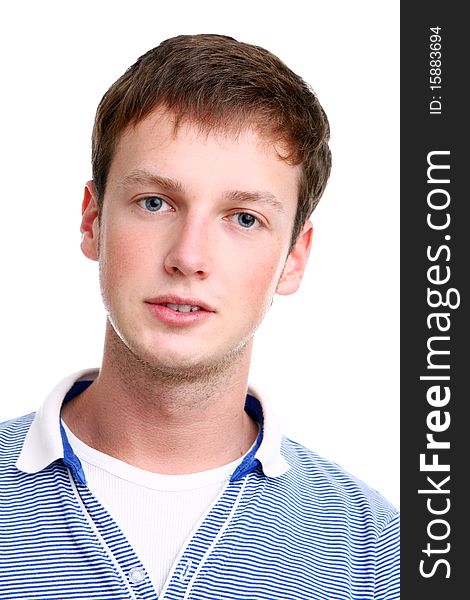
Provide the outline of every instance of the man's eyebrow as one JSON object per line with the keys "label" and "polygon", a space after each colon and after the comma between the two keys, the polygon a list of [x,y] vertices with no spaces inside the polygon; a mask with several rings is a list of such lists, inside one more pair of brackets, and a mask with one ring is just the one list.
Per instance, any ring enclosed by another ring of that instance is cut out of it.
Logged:
{"label": "man's eyebrow", "polygon": [[137,184],[144,185],[157,186],[171,192],[176,192],[180,193],[184,191],[182,184],[176,180],[141,169],[137,169],[130,172],[117,182],[117,187],[124,187]]}
{"label": "man's eyebrow", "polygon": [[271,206],[273,208],[280,213],[286,213],[283,203],[278,200],[275,195],[268,191],[244,191],[234,190],[225,193],[224,195],[227,200],[244,203],[255,202],[261,202]]}

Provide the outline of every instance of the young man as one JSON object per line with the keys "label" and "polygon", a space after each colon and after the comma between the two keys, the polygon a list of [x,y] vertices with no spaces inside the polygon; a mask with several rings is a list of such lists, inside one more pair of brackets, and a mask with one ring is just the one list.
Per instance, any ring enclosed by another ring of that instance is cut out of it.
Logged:
{"label": "young man", "polygon": [[93,181],[86,183],[81,227],[83,254],[99,263],[102,296],[108,314],[101,370],[77,373],[60,382],[37,413],[8,422],[1,427],[0,598],[122,598],[294,600],[360,598],[398,598],[398,518],[396,510],[372,490],[334,465],[281,435],[268,407],[247,384],[253,336],[276,294],[292,294],[298,289],[310,250],[312,227],[307,219],[323,193],[330,170],[328,121],[315,95],[302,80],[266,50],[217,35],[173,37],[140,58],[107,92],[98,107],[93,136]]}

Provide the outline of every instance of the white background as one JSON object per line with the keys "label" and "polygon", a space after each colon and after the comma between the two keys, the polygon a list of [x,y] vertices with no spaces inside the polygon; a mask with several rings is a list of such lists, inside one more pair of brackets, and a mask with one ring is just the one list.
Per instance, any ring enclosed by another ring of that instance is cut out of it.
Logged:
{"label": "white background", "polygon": [[332,132],[333,171],[329,186],[313,216],[315,234],[310,264],[301,290],[294,297],[278,297],[257,337],[251,380],[271,398],[285,434],[337,462],[399,505],[399,365],[398,342],[399,296],[398,13],[398,2],[355,1],[223,2],[92,1],[32,1],[3,4],[0,10],[1,78],[0,110],[1,126],[1,297],[2,385],[0,421],[35,410],[54,383],[72,371],[100,364],[104,318],[97,280],[97,265],[81,256],[79,226],[83,184],[90,176],[90,138],[95,108],[107,88],[137,57],[166,38],[181,33],[222,33],[269,48],[312,85],[328,115]]}

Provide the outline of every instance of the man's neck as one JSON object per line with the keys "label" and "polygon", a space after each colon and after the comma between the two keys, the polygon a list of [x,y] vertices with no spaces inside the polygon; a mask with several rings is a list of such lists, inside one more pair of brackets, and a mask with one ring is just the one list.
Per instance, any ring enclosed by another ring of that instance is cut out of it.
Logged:
{"label": "man's neck", "polygon": [[255,441],[259,429],[244,410],[251,346],[223,368],[201,378],[168,378],[152,372],[130,354],[129,350],[107,340],[101,370],[96,380],[81,394],[67,403],[62,410],[62,418],[73,433],[85,443],[98,450],[142,469],[165,474],[180,474],[204,471],[229,463],[243,455]]}

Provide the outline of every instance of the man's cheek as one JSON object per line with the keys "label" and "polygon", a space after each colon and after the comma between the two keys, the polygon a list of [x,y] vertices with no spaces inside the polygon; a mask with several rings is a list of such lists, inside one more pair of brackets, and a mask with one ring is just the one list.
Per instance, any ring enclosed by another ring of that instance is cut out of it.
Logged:
{"label": "man's cheek", "polygon": [[143,241],[136,238],[130,234],[124,232],[119,235],[108,236],[106,246],[103,246],[102,259],[108,271],[116,276],[122,275],[126,277],[136,271],[140,265],[144,265],[149,256],[152,256],[152,252],[148,249]]}
{"label": "man's cheek", "polygon": [[251,276],[246,281],[246,286],[247,294],[251,307],[259,306],[262,312],[270,306],[277,285],[278,277],[277,277],[275,265],[264,265],[266,266],[251,270]]}

